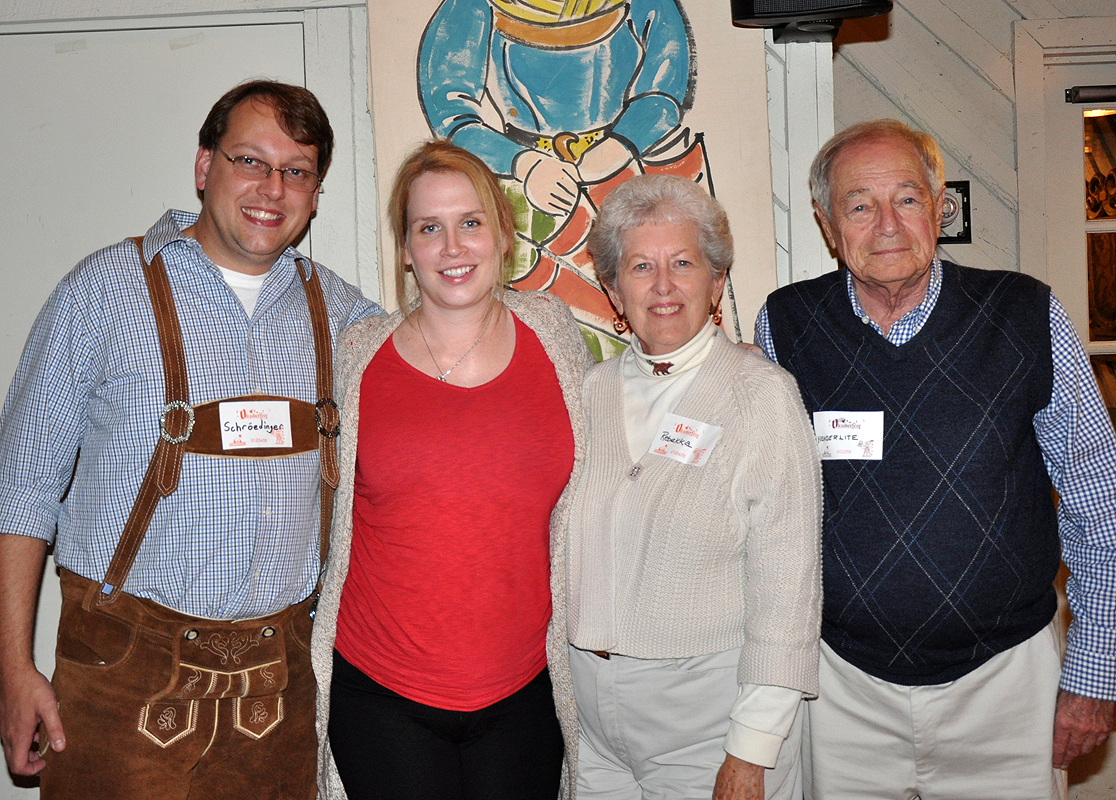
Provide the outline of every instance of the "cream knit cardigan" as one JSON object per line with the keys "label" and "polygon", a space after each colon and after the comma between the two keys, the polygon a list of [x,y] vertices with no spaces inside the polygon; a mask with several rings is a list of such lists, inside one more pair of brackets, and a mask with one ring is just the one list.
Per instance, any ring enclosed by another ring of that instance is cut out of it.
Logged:
{"label": "cream knit cardigan", "polygon": [[[335,499],[330,546],[313,630],[311,656],[318,685],[317,712],[319,797],[328,800],[343,800],[347,797],[337,771],[327,739],[333,649],[342,588],[348,571],[352,538],[352,507],[361,382],[365,369],[377,351],[403,320],[398,311],[389,317],[369,317],[353,323],[339,334],[336,350],[336,394],[341,416],[341,434],[339,440],[340,482]],[[507,291],[503,297],[505,305],[537,335],[554,366],[573,428],[575,458],[569,484],[560,496],[550,519],[550,559],[553,612],[547,635],[547,654],[556,707],[566,748],[560,798],[573,798],[576,784],[577,744],[577,719],[569,666],[566,627],[566,526],[572,489],[577,483],[584,462],[585,434],[580,402],[583,373],[593,360],[568,308],[559,299],[544,293]]]}
{"label": "cream knit cardigan", "polygon": [[583,399],[591,447],[572,505],[569,538],[569,635],[573,646],[650,659],[683,658],[741,648],[738,682],[785,687],[816,695],[821,593],[820,537],[822,504],[820,467],[815,441],[795,380],[785,370],[717,336],[709,355],[673,413],[723,428],[723,434],[703,466],[686,465],[648,453],[633,465],[626,439],[622,356],[595,366],[586,377]]}

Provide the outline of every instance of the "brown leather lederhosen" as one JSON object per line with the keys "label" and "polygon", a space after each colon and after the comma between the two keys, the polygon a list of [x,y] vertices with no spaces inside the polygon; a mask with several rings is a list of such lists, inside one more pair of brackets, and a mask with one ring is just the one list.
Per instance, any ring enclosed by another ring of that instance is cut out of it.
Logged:
{"label": "brown leather lederhosen", "polygon": [[[198,716],[198,702],[230,699],[234,708],[231,726],[250,739],[260,739],[275,730],[285,716],[283,692],[287,685],[288,626],[297,618],[301,637],[306,639],[317,593],[298,604],[269,616],[245,621],[210,620],[185,615],[150,601],[121,592],[159,500],[176,491],[185,452],[216,457],[259,458],[282,457],[319,449],[321,466],[320,554],[323,564],[327,553],[333,494],[339,479],[336,445],[340,419],[332,395],[332,345],[325,304],[317,271],[295,262],[306,292],[316,352],[317,404],[284,397],[256,395],[190,406],[182,334],[166,271],[159,255],[149,264],[143,257],[141,240],[135,238],[153,307],[164,367],[165,391],[158,442],[103,582],[99,583],[62,570],[63,606],[59,638],[59,670],[71,663],[113,668],[118,648],[121,662],[136,659],[127,677],[142,698],[139,708],[120,710],[144,739],[164,751],[193,733]],[[272,447],[223,451],[219,420],[219,402],[277,400],[289,402],[293,445],[279,456]],[[115,644],[121,630],[132,631],[130,640]],[[143,642],[152,655],[135,654]],[[82,629],[80,637],[68,632],[67,625]],[[60,695],[64,725],[66,720],[65,699]],[[93,652],[102,644],[106,655]],[[142,676],[131,675],[133,671],[153,673]]]}

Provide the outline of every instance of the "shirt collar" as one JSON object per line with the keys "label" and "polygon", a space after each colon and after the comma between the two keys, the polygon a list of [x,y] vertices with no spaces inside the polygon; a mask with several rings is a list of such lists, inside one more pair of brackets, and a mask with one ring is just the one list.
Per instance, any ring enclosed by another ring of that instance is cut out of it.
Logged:
{"label": "shirt collar", "polygon": [[[892,325],[889,332],[885,337],[891,344],[902,345],[914,337],[925,324],[933,310],[940,295],[943,274],[941,260],[936,257],[932,260],[930,280],[926,293],[922,301]],[[863,322],[872,326],[880,335],[884,335],[880,326],[865,313],[859,301],[851,273],[846,268],[846,284],[848,296],[854,313]]]}

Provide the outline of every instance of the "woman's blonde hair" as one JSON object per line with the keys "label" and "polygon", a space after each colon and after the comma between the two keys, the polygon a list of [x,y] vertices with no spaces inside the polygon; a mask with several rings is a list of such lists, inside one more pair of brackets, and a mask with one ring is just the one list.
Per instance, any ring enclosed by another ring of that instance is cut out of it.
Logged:
{"label": "woman's blonde hair", "polygon": [[497,271],[492,294],[498,300],[502,295],[506,279],[510,273],[514,250],[514,213],[510,202],[491,170],[475,155],[445,140],[433,140],[420,145],[401,164],[394,179],[388,207],[388,213],[395,244],[395,282],[397,303],[405,316],[411,312],[417,301],[417,284],[406,276],[410,269],[405,263],[408,227],[407,210],[413,184],[417,178],[426,173],[457,173],[467,178],[477,194],[489,224],[492,228],[497,252],[502,254],[501,269]]}

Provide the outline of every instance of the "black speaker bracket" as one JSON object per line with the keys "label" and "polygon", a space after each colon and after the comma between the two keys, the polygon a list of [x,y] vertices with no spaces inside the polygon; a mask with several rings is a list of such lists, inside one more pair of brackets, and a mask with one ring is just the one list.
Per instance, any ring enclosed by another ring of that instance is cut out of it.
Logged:
{"label": "black speaker bracket", "polygon": [[843,22],[841,18],[832,19],[815,19],[795,21],[773,27],[772,32],[774,43],[780,44],[810,42],[833,42]]}

